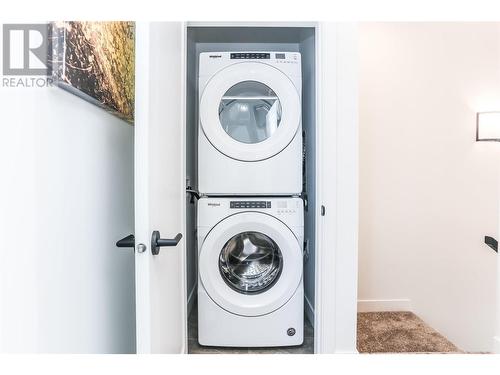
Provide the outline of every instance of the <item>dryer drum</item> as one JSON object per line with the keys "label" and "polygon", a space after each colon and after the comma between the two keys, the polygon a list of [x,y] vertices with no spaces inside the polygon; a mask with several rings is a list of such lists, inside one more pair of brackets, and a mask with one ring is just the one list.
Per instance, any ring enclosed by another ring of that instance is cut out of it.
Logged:
{"label": "dryer drum", "polygon": [[221,251],[219,258],[219,268],[221,275],[228,286],[239,293],[248,294],[256,294],[264,292],[273,286],[280,277],[283,266],[283,257],[278,245],[268,236],[262,233],[249,231],[237,234],[227,241]]}
{"label": "dryer drum", "polygon": [[259,143],[271,137],[275,132],[280,124],[282,112],[281,105],[276,93],[265,84],[255,81],[245,81],[232,86],[225,94],[222,98],[219,107],[219,116],[220,122],[225,132],[234,139],[242,143],[251,144]]}

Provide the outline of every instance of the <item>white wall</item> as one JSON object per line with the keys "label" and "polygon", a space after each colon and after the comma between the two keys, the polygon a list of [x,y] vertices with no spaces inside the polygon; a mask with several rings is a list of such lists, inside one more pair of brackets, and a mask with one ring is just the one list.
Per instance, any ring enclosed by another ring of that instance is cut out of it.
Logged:
{"label": "white wall", "polygon": [[134,282],[133,250],[115,248],[114,241],[133,232],[133,127],[93,105],[58,88],[0,88],[0,166],[1,170],[0,207],[0,352],[71,352],[76,353],[133,352],[135,348]]}
{"label": "white wall", "polygon": [[[480,110],[500,110],[500,26],[494,23],[470,24],[402,24],[363,24],[360,29],[360,190],[359,300],[409,300],[409,305],[417,314],[463,349],[471,351],[491,350],[494,329],[496,264],[495,253],[482,243],[485,234],[497,236],[498,164],[500,160],[500,143],[475,143],[475,113]],[[391,302],[370,307],[390,308]]]}

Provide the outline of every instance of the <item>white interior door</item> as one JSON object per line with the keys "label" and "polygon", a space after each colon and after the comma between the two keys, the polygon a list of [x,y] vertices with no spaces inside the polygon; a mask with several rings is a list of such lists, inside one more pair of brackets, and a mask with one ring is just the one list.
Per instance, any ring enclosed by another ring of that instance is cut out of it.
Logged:
{"label": "white interior door", "polygon": [[[184,26],[181,22],[136,23],[136,62],[135,75],[136,79],[135,112],[135,256],[137,353],[181,353],[186,351],[187,329],[186,324],[185,239],[179,237],[184,234],[184,206],[185,199],[184,174],[184,143],[183,139],[184,125]],[[159,231],[164,241],[152,240],[153,231]],[[152,241],[162,245],[157,255],[152,254],[155,247]]]}

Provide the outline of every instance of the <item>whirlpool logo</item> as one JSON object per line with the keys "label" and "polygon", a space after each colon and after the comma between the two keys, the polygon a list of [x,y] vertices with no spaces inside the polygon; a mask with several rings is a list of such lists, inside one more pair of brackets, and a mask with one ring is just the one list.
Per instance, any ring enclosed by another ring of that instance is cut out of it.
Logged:
{"label": "whirlpool logo", "polygon": [[210,58],[222,58],[222,55],[218,54],[219,55],[209,55]]}
{"label": "whirlpool logo", "polygon": [[209,205],[207,206],[215,207],[219,207],[221,204],[218,202],[212,202],[207,204]]}

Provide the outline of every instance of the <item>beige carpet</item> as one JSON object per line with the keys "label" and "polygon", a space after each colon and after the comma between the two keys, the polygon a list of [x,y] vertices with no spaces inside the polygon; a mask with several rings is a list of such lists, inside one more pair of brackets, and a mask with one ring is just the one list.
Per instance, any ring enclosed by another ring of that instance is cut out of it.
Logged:
{"label": "beige carpet", "polygon": [[357,336],[357,348],[360,353],[462,353],[459,349],[443,336],[434,330],[414,314],[410,312],[367,312],[365,313],[358,313]]}

